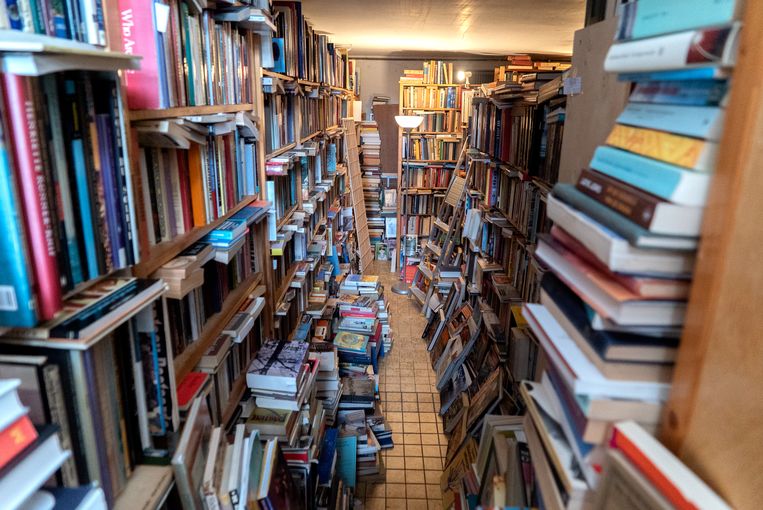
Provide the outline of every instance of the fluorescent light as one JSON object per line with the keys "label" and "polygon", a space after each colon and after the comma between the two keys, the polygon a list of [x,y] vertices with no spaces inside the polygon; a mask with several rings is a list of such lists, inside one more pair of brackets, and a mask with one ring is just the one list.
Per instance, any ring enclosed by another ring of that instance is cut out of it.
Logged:
{"label": "fluorescent light", "polygon": [[457,80],[460,82],[464,81],[465,77],[465,73],[463,70],[459,70],[458,72],[457,70]]}

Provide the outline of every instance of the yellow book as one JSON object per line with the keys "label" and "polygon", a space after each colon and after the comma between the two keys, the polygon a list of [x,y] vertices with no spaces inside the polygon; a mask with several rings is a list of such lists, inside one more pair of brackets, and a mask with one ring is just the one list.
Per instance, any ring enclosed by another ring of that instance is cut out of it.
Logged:
{"label": "yellow book", "polygon": [[717,143],[655,130],[616,124],[607,140],[607,144],[622,149],[644,156],[686,168],[704,172],[713,170],[717,154]]}

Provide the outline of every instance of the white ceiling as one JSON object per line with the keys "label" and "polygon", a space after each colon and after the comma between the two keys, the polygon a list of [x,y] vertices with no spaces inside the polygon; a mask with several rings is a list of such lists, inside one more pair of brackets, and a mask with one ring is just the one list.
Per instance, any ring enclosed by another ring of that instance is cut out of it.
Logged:
{"label": "white ceiling", "polygon": [[333,42],[351,45],[353,56],[389,56],[410,54],[418,52],[463,52],[481,54],[535,53],[558,54],[570,54],[572,50],[573,32],[583,26],[586,0],[302,0],[303,12],[318,30],[331,33]]}

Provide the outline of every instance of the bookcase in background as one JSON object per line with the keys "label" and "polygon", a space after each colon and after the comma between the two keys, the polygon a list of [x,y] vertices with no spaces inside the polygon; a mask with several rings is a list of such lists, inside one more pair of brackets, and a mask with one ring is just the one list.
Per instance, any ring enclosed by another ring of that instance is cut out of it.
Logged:
{"label": "bookcase in background", "polygon": [[464,122],[468,115],[464,115],[465,94],[470,92],[461,85],[453,83],[453,65],[442,61],[424,61],[421,70],[405,70],[399,82],[399,115],[422,115],[424,119],[419,127],[413,130],[409,137],[401,137],[398,164],[397,198],[399,205],[399,215],[396,236],[396,263],[402,279],[409,285],[412,281],[415,266],[420,260],[421,245],[429,238],[434,216],[443,200],[462,146]]}

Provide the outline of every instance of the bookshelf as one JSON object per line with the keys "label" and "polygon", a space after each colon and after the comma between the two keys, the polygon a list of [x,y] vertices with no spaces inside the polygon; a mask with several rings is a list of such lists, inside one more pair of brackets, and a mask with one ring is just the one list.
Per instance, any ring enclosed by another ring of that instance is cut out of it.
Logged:
{"label": "bookshelf", "polygon": [[431,216],[436,213],[452,176],[463,141],[465,123],[468,115],[464,115],[464,97],[470,94],[469,88],[461,84],[449,83],[448,77],[452,75],[452,64],[432,61],[422,62],[423,71],[406,70],[399,82],[399,115],[420,115],[424,117],[422,124],[411,132],[410,138],[401,137],[398,165],[397,193],[400,206],[395,246],[398,270],[407,283],[406,267],[419,261],[422,241],[428,238],[431,227]]}

